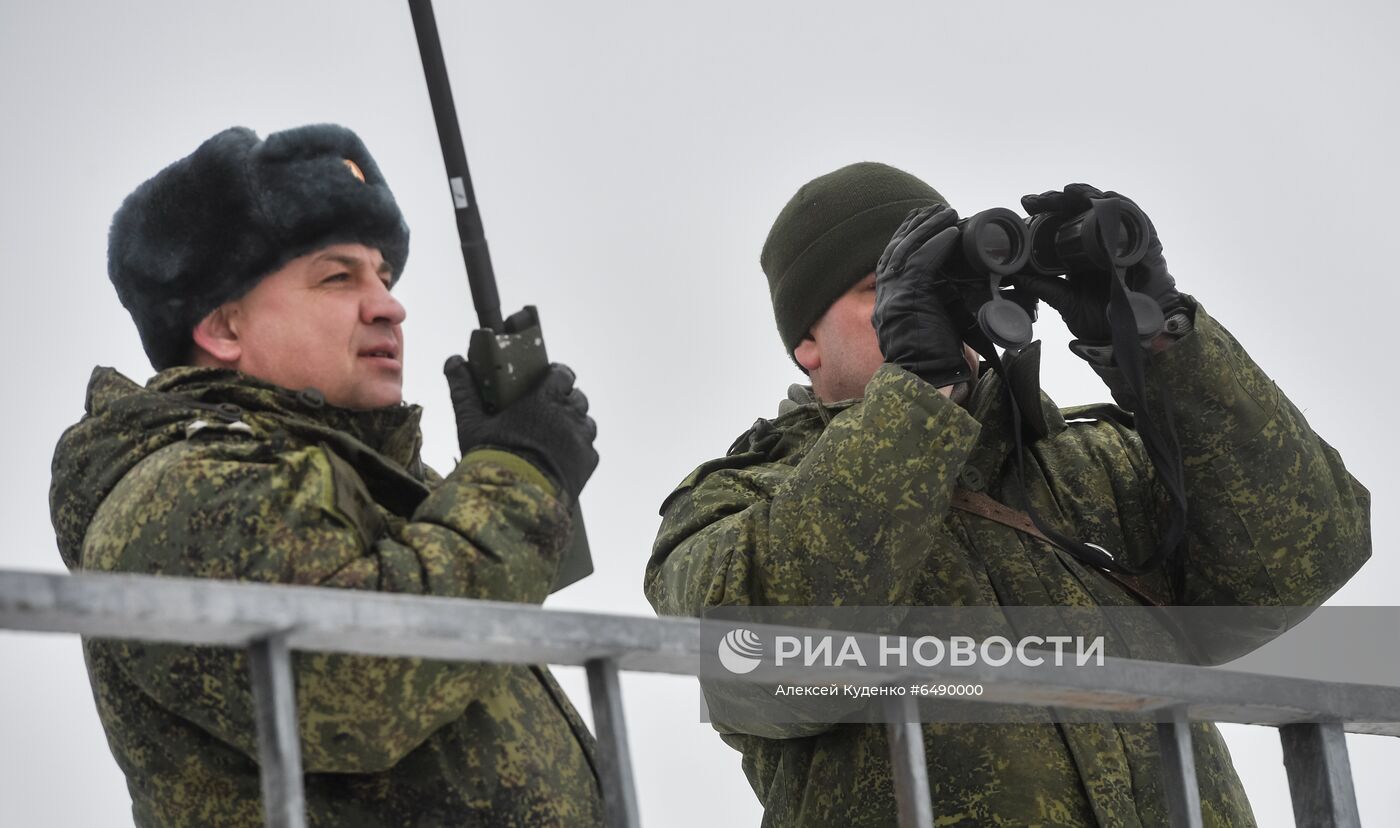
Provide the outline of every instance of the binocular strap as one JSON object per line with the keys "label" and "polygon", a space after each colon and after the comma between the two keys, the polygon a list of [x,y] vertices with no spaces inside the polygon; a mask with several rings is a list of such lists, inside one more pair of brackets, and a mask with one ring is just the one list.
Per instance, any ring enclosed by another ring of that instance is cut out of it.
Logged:
{"label": "binocular strap", "polygon": [[1034,509],[1025,481],[1022,413],[1001,360],[993,344],[951,286],[941,293],[963,331],[964,338],[1002,377],[1003,392],[1012,415],[1016,463],[1016,480],[1029,517],[1039,535],[1084,563],[1114,575],[1141,576],[1167,563],[1174,593],[1179,590],[1183,562],[1187,555],[1187,506],[1182,455],[1173,420],[1171,389],[1160,383],[1155,387],[1161,400],[1160,424],[1147,407],[1146,360],[1123,269],[1111,253],[1118,247],[1119,203],[1116,198],[1093,199],[1095,220],[1099,223],[1099,237],[1109,261],[1114,262],[1107,310],[1115,360],[1126,382],[1130,399],[1125,401],[1135,414],[1135,425],[1160,481],[1168,495],[1167,524],[1159,538],[1158,547],[1148,559],[1136,565],[1117,560],[1102,547],[1071,538],[1047,524]]}

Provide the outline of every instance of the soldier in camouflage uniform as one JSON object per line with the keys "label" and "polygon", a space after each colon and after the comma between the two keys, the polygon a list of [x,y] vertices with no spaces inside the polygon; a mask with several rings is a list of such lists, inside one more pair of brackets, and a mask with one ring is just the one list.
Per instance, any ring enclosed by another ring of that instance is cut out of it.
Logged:
{"label": "soldier in camouflage uniform", "polygon": [[[535,389],[499,415],[486,413],[462,359],[446,364],[463,457],[444,479],[421,463],[420,408],[401,403],[402,307],[390,292],[408,256],[408,231],[383,177],[359,138],[342,127],[319,124],[259,138],[246,128],[223,131],[137,189],[115,215],[109,245],[109,273],[158,373],[144,388],[107,367],[94,370],[82,420],[64,434],[54,457],[51,506],[63,560],[72,569],[223,579],[536,603],[547,597],[570,527],[569,506],[596,465],[593,422],[567,368],[556,365]],[[602,808],[590,734],[546,668],[300,652],[294,662],[309,824],[324,826],[581,826],[601,824]],[[84,649],[100,717],[131,794],[137,826],[250,826],[262,824],[257,744],[246,658],[241,650],[87,638]]]}
{"label": "soldier in camouflage uniform", "polygon": [[[1148,603],[1277,607],[1276,623],[1238,631],[1203,657],[1217,661],[1277,634],[1325,599],[1361,567],[1370,553],[1369,494],[1223,327],[1174,286],[1154,234],[1148,256],[1128,273],[1131,285],[1155,298],[1178,330],[1150,342],[1147,386],[1170,388],[1171,402],[1149,392],[1149,407],[1173,406],[1190,500],[1189,557],[1174,573],[1158,570],[1130,581],[1106,574],[1029,532],[956,504],[987,497],[1019,511],[1031,506],[1059,531],[1099,545],[1129,562],[1145,561],[1155,548],[1164,493],[1128,413],[1107,405],[1060,411],[1045,398],[1028,415],[1039,434],[1022,452],[1029,505],[1016,481],[1014,428],[999,373],[982,377],[930,285],[957,241],[956,214],[924,182],[883,164],[857,164],[818,178],[801,189],[777,218],[762,255],[783,342],[813,384],[793,387],[774,420],[761,420],[722,457],[700,465],[668,498],[644,582],[657,613],[696,616],[714,607],[787,605],[1132,607]],[[930,721],[922,730],[937,825],[1167,826],[1157,737],[1150,723],[998,724]],[[731,722],[715,716],[723,740],[743,753],[743,768],[765,811],[765,826],[886,826],[895,822],[891,757],[883,725]],[[1058,309],[1110,389],[1122,388],[1105,321],[1107,274],[1077,273],[1067,279],[1021,277],[1016,285]],[[1253,826],[1254,818],[1219,733],[1208,724],[1192,729],[1206,825]],[[1109,631],[1108,655],[1182,659],[1174,637]],[[1028,211],[1078,212],[1097,191],[1074,186],[1025,200]],[[1006,377],[1035,375],[1008,363]],[[1018,358],[1034,362],[1034,346]]]}

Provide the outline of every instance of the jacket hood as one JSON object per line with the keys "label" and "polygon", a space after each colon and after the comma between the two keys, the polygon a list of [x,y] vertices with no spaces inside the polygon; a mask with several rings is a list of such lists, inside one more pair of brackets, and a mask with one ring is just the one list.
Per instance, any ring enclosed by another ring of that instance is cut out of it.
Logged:
{"label": "jacket hood", "polygon": [[267,438],[281,430],[331,446],[353,463],[368,458],[380,466],[394,467],[420,481],[426,476],[419,457],[421,408],[405,405],[358,412],[329,405],[314,388],[297,393],[227,369],[179,367],[161,372],[143,387],[109,367],[96,367],[88,384],[84,417],[64,432],[56,448],[51,469],[50,510],[60,552],[69,569],[79,569],[84,536],[98,507],[131,469],[156,451],[189,438],[187,431],[202,423],[236,424],[253,438]]}

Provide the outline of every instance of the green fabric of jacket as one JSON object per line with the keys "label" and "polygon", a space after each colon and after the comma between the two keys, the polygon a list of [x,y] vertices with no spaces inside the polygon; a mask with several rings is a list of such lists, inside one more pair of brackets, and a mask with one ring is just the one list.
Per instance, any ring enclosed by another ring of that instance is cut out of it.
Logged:
{"label": "green fabric of jacket", "polygon": [[[51,494],[52,515],[64,561],[72,569],[236,580],[536,603],[546,598],[569,526],[568,511],[540,471],[514,455],[495,450],[471,451],[444,480],[419,460],[419,408],[410,405],[359,413],[331,407],[313,392],[293,393],[227,370],[192,368],[167,369],[143,388],[109,368],[94,370],[83,419],[64,434],[55,453]],[[547,670],[543,668],[300,652],[294,660],[309,825],[323,826],[601,825],[602,810],[591,736]],[[138,826],[251,826],[263,824],[252,701],[244,651],[88,638],[83,642],[94,694],[111,749],[126,777]]]}
{"label": "green fabric of jacket", "polygon": [[[1134,606],[1139,600],[1117,583],[1038,539],[949,506],[955,486],[982,492],[1021,510],[1026,506],[1015,480],[1012,432],[999,377],[989,375],[976,386],[965,410],[908,372],[887,364],[874,375],[862,400],[823,407],[801,394],[773,421],[760,421],[725,456],[698,467],[669,498],[645,578],[646,594],[660,615],[695,615],[724,606]],[[1369,494],[1227,332],[1199,308],[1195,331],[1149,361],[1148,378],[1172,389],[1176,427],[1182,443],[1190,508],[1190,556],[1175,584],[1161,571],[1142,581],[1177,604],[1278,607],[1278,618],[1196,643],[1207,660],[1231,657],[1281,632],[1322,601],[1354,574],[1370,555]],[[1155,729],[1149,724],[993,724],[925,723],[924,738],[936,825],[1168,826]],[[1146,560],[1155,546],[1154,524],[1165,498],[1128,415],[1110,405],[1059,412],[1046,400],[1042,411],[1050,434],[1025,448],[1025,474],[1036,511],[1061,530],[1134,561]],[[890,758],[884,727],[858,724],[737,726],[715,719],[723,740],[743,753],[743,768],[765,809],[765,826],[886,826],[896,822]],[[1254,819],[1221,737],[1210,724],[1192,728],[1206,825],[1250,826]],[[1107,655],[1136,648],[1119,642]]]}

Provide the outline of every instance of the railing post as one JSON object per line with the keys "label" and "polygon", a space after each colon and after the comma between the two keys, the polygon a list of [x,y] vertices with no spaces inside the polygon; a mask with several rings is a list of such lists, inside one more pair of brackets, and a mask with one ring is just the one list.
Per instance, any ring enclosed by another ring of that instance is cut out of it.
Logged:
{"label": "railing post", "polygon": [[1360,825],[1359,810],[1356,802],[1344,731],[1338,723],[1304,723],[1280,726],[1279,730],[1296,824],[1300,828],[1354,828]]}
{"label": "railing post", "polygon": [[268,828],[303,828],[305,824],[305,807],[293,668],[291,654],[284,635],[278,634],[251,641],[248,654],[259,748],[259,760],[265,821]]}
{"label": "railing post", "polygon": [[1200,797],[1197,779],[1189,720],[1183,707],[1172,708],[1172,717],[1170,721],[1158,722],[1157,727],[1161,749],[1161,758],[1172,828],[1203,828]]}
{"label": "railing post", "polygon": [[598,760],[607,824],[612,828],[639,828],[640,823],[627,738],[617,665],[614,659],[593,659],[585,662],[598,746]]}
{"label": "railing post", "polygon": [[933,812],[922,729],[917,704],[910,696],[888,696],[883,702],[894,771],[895,794],[898,807],[898,825],[902,828],[933,828]]}

